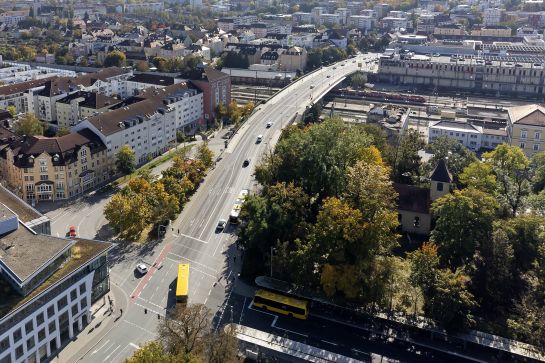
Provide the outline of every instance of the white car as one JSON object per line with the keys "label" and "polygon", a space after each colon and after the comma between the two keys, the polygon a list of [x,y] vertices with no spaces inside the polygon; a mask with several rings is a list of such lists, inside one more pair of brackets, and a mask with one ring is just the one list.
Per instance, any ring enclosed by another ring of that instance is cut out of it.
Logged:
{"label": "white car", "polygon": [[266,124],[266,128],[270,128],[273,124],[273,122],[269,122]]}
{"label": "white car", "polygon": [[143,275],[147,273],[148,272],[148,268],[145,264],[141,263],[136,266],[136,270],[141,274]]}
{"label": "white car", "polygon": [[263,139],[263,135],[258,135],[256,141],[256,143],[261,143]]}

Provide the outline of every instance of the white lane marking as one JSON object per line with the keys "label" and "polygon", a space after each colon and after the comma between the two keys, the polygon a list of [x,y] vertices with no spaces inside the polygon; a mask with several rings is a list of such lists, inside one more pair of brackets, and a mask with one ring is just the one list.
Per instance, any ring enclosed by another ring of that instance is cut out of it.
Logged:
{"label": "white lane marking", "polygon": [[[158,334],[155,332],[153,332],[142,327],[127,320],[124,320],[122,321],[130,325],[148,333],[149,334],[153,337],[154,337]],[[135,303],[135,304],[139,305],[136,303]]]}
{"label": "white lane marking", "polygon": [[258,309],[255,308],[251,305],[254,303],[250,303],[248,307],[248,309],[264,314],[275,317],[275,322],[278,317],[277,315],[271,313]]}
{"label": "white lane marking", "polygon": [[[217,277],[217,275],[213,275],[203,271],[193,266],[191,266],[191,270],[207,276],[211,278],[216,279]],[[179,261],[168,257],[166,258],[174,262],[178,263],[181,261]],[[189,261],[193,263],[197,263],[183,257],[181,258]]]}
{"label": "white lane marking", "polygon": [[[277,320],[278,320],[278,316],[276,316],[272,324],[270,325],[274,328],[278,329],[298,335],[309,338],[308,337],[308,335],[304,334],[298,332],[283,328],[276,326]],[[330,344],[335,344],[333,343],[332,343]]]}
{"label": "white lane marking", "polygon": [[165,307],[161,306],[150,301],[142,298],[140,297],[137,298],[137,299],[149,304],[153,305],[158,308],[161,309],[165,309]]}
{"label": "white lane marking", "polygon": [[336,343],[324,340],[320,340],[323,342],[334,346],[338,346],[338,344]]}
{"label": "white lane marking", "polygon": [[205,241],[199,238],[198,238],[188,235],[182,233],[178,234],[183,237],[185,237],[202,243],[207,244],[208,244],[208,241]]}
{"label": "white lane marking", "polygon": [[141,347],[131,342],[130,341],[129,345],[137,350],[141,349]]}
{"label": "white lane marking", "polygon": [[109,362],[109,359],[113,353],[115,353],[121,346],[122,345],[118,345],[108,356],[107,355],[103,361],[104,362]]}
{"label": "white lane marking", "polygon": [[243,316],[244,308],[246,305],[246,303],[247,297],[244,297],[244,301],[242,306],[240,315],[238,324],[241,325],[242,318]]}
{"label": "white lane marking", "polygon": [[370,355],[370,353],[359,350],[355,348],[352,348],[351,350],[361,354],[368,355]]}
{"label": "white lane marking", "polygon": [[[196,261],[175,253],[171,252],[169,252],[168,255],[173,255],[174,256],[180,258],[178,259],[183,259],[195,264],[201,265],[202,267],[206,268],[215,273],[219,272],[217,270],[202,263]],[[175,261],[173,262],[179,263],[179,261]],[[169,258],[168,256],[166,257]]]}
{"label": "white lane marking", "polygon": [[90,355],[95,354],[99,351],[103,349],[101,348],[105,348],[103,347],[105,346],[110,342],[109,338],[101,347],[95,350],[91,353],[92,354]]}

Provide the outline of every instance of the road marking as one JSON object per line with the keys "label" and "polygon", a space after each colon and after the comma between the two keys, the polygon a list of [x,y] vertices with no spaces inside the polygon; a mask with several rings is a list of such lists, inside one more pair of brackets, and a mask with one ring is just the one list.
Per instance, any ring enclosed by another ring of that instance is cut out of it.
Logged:
{"label": "road marking", "polygon": [[246,304],[247,297],[244,297],[244,301],[242,306],[240,315],[238,324],[241,325],[242,318],[244,310],[244,308]]}
{"label": "road marking", "polygon": [[182,233],[178,234],[183,237],[185,237],[202,243],[207,244],[208,244],[208,241],[205,241],[199,238],[198,238],[188,235]]}
{"label": "road marking", "polygon": [[[173,252],[169,252],[169,255],[172,255],[179,258],[179,259],[183,259],[195,264],[201,265],[201,266],[210,270],[215,273],[219,272],[217,270],[204,264],[188,258],[181,255],[179,255]],[[178,263],[180,262],[176,261],[174,262]],[[168,257],[167,257],[167,258],[171,259]]]}
{"label": "road marking", "polygon": [[120,345],[119,345],[107,356],[106,357],[103,361],[106,362],[108,362],[110,357],[112,357],[110,356],[122,346]]}
{"label": "road marking", "polygon": [[[136,302],[133,304],[142,308],[147,309],[147,311],[155,314],[160,315],[164,317],[165,315],[165,313],[159,312],[157,311],[140,304]],[[143,330],[147,331],[146,329],[142,328]],[[160,308],[163,309],[165,308]]]}
{"label": "road marking", "polygon": [[[271,326],[277,329],[278,329],[295,334],[308,338],[308,335],[304,334],[298,332],[283,328],[276,326],[277,320],[278,320],[278,316],[277,315],[271,325]],[[330,344],[335,344],[333,343],[332,343]]]}
{"label": "road marking", "polygon": [[130,341],[129,345],[134,348],[138,350],[142,348],[141,347],[131,342]]}
{"label": "road marking", "polygon": [[279,317],[276,315],[263,310],[254,308],[252,305],[252,303],[250,303],[248,307],[248,309],[264,314],[274,317],[276,319]]}
{"label": "road marking", "polygon": [[138,298],[140,294],[147,284],[151,279],[153,275],[158,269],[156,266],[159,266],[161,263],[167,256],[173,244],[169,243],[169,244],[165,245],[156,259],[154,263],[151,267],[148,272],[135,288],[130,295],[129,303],[133,303]]}
{"label": "road marking", "polygon": [[153,332],[142,327],[125,319],[125,320],[122,321],[124,322],[143,331],[155,337],[158,334],[155,332]]}
{"label": "road marking", "polygon": [[352,348],[351,350],[361,354],[368,355],[370,355],[370,353],[359,350],[355,348]]}
{"label": "road marking", "polygon": [[321,340],[323,342],[334,346],[338,346],[338,345],[337,343],[329,342],[331,341]]}
{"label": "road marking", "polygon": [[103,349],[102,348],[108,344],[110,340],[108,339],[101,347],[93,351],[91,354],[95,354],[99,351]]}

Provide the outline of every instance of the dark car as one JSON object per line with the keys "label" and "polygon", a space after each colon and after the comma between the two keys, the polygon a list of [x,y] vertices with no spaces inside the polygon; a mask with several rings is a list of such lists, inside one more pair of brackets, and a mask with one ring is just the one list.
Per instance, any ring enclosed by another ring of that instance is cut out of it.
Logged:
{"label": "dark car", "polygon": [[247,167],[249,165],[250,161],[250,159],[245,159],[242,165],[243,167]]}

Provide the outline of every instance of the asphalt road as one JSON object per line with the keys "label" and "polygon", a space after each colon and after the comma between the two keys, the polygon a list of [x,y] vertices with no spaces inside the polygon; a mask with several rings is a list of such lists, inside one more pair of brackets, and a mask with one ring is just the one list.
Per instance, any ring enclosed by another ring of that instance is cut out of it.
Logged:
{"label": "asphalt road", "polygon": [[[116,309],[122,308],[124,312],[115,325],[103,335],[82,346],[80,357],[82,362],[118,362],[131,355],[139,344],[154,338],[158,320],[164,315],[166,309],[174,304],[174,287],[178,264],[182,262],[190,263],[190,303],[204,303],[225,323],[225,308],[232,297],[232,283],[234,276],[229,263],[236,252],[234,246],[235,234],[231,225],[224,232],[216,233],[215,226],[220,218],[227,218],[237,196],[242,189],[256,190],[256,183],[252,175],[255,166],[264,152],[273,147],[282,130],[297,114],[301,115],[309,104],[318,98],[347,75],[357,70],[359,64],[366,66],[364,59],[377,55],[363,55],[314,72],[296,82],[259,107],[234,137],[216,165],[210,172],[177,219],[169,225],[164,240],[139,248],[119,246],[112,254],[111,281]],[[109,235],[109,230],[103,215],[103,209],[110,196],[98,194],[63,208],[54,210],[48,213],[52,221],[52,234],[64,235],[69,225],[76,225],[80,237],[99,238]],[[138,262],[147,263],[150,268],[147,275],[141,276],[133,271]],[[261,314],[249,320],[258,323],[264,318]],[[249,167],[241,167],[245,159],[251,159]],[[263,135],[263,142],[256,142],[257,135]],[[273,122],[272,127],[266,128],[267,122]]]}

